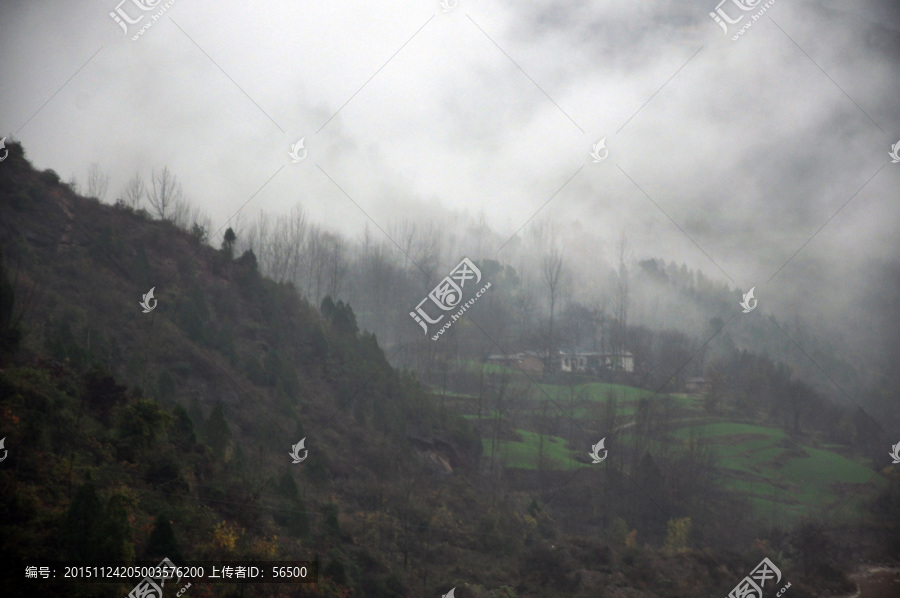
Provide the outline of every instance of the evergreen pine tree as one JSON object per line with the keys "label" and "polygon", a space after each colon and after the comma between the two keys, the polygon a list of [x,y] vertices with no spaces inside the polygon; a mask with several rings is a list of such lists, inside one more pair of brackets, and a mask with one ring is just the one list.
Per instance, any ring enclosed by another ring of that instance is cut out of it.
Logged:
{"label": "evergreen pine tree", "polygon": [[205,430],[206,442],[212,449],[218,458],[224,458],[231,442],[231,432],[227,422],[224,416],[224,408],[222,402],[217,402],[213,408],[206,423]]}
{"label": "evergreen pine tree", "polygon": [[174,534],[174,531],[168,518],[159,513],[155,519],[153,528],[145,550],[146,557],[152,560],[167,558],[177,564],[184,560]]}
{"label": "evergreen pine tree", "polygon": [[97,549],[98,527],[102,519],[102,504],[92,480],[88,479],[85,483],[80,486],[70,504],[65,517],[62,530],[63,542],[68,558],[76,560],[94,560],[98,558]]}
{"label": "evergreen pine tree", "polygon": [[230,226],[224,234],[223,241],[221,247],[222,251],[228,255],[229,257],[233,257],[234,250],[234,246],[236,241],[236,234]]}
{"label": "evergreen pine tree", "polygon": [[98,533],[98,543],[97,550],[100,559],[106,562],[114,562],[118,561],[131,562],[134,557],[134,548],[132,530],[128,518],[132,500],[127,494],[115,491],[109,499],[103,514],[103,519],[97,529]]}

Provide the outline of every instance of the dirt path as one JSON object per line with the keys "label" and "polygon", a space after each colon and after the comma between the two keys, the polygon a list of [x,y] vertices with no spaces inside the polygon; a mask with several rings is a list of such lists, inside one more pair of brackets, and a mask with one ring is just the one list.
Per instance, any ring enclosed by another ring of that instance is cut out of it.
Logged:
{"label": "dirt path", "polygon": [[900,569],[884,567],[867,567],[849,576],[857,585],[857,591],[849,595],[836,598],[897,598],[900,594]]}
{"label": "dirt path", "polygon": [[871,571],[866,575],[860,577],[857,582],[860,589],[859,598],[895,598],[900,595],[900,569],[883,569],[879,570]]}
{"label": "dirt path", "polygon": [[[701,420],[706,420],[709,416],[700,416],[696,417],[692,417],[676,419],[671,420],[668,424],[675,424],[700,421]],[[624,424],[614,428],[613,433],[617,433],[622,430],[635,426],[637,422],[632,420],[631,422]]]}

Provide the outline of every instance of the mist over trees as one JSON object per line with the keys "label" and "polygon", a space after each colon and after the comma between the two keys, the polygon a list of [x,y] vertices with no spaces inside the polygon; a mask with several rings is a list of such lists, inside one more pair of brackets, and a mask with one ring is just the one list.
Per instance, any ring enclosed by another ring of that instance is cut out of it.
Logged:
{"label": "mist over trees", "polygon": [[166,220],[171,218],[171,212],[183,199],[183,193],[181,185],[176,176],[167,167],[159,171],[154,170],[151,179],[151,185],[147,193],[147,199],[155,215],[162,220]]}
{"label": "mist over trees", "polygon": [[101,201],[105,199],[108,187],[109,181],[108,175],[104,174],[98,163],[92,163],[89,169],[87,179],[85,190],[85,194],[89,197],[93,197]]}
{"label": "mist over trees", "polygon": [[[878,414],[900,422],[900,409],[883,400],[886,373],[897,361],[851,338],[841,328],[816,326],[799,315],[783,318],[736,318],[741,291],[690,267],[643,254],[629,241],[627,229],[614,239],[598,238],[550,219],[536,218],[510,240],[488,226],[483,214],[458,218],[450,223],[406,218],[391,222],[383,230],[368,226],[351,238],[311,221],[300,203],[283,214],[243,211],[231,218],[223,248],[235,257],[252,250],[262,275],[293,286],[315,306],[327,296],[352,306],[360,328],[373,333],[396,365],[415,370],[424,382],[442,387],[448,379],[463,392],[474,387],[463,361],[530,351],[540,356],[547,376],[558,370],[556,354],[586,351],[634,355],[634,372],[627,382],[668,392],[680,388],[686,377],[701,376],[710,379],[709,408],[714,411],[729,404],[750,414],[766,410],[758,405],[748,406],[723,385],[744,359],[761,359],[790,371],[769,372],[768,385],[795,384],[767,414],[786,412],[785,425],[798,432],[809,419],[822,419],[823,410],[816,408],[820,396],[848,406],[848,395],[878,407]],[[189,232],[199,243],[216,242],[212,218],[187,200],[177,176],[166,167],[151,170],[149,187],[138,172],[125,185],[119,204],[138,211],[149,208],[152,215]],[[472,260],[492,287],[478,303],[436,343],[409,316],[410,311],[465,257]],[[88,186],[100,200],[109,180],[95,163],[91,168]]]}

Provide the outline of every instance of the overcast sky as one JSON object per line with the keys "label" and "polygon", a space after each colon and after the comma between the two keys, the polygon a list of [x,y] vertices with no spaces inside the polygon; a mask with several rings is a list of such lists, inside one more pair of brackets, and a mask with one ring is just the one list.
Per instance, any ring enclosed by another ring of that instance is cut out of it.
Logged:
{"label": "overcast sky", "polygon": [[[300,202],[315,222],[348,234],[358,235],[369,218],[383,228],[400,217],[430,217],[439,223],[456,212],[485,215],[489,224],[508,238],[535,215],[609,240],[604,259],[611,261],[615,239],[626,229],[634,260],[653,257],[682,261],[742,290],[756,285],[759,300],[801,313],[807,304],[845,306],[870,263],[900,255],[899,165],[887,155],[900,136],[900,2],[884,0],[777,1],[735,42],[731,38],[764,4],[745,13],[731,0],[721,7],[730,18],[744,17],[725,34],[709,15],[717,1],[474,2],[463,0],[446,13],[438,1],[353,2],[330,0],[247,2],[177,0],[134,42],[131,37],[165,5],[144,12],[131,0],[120,5],[125,14],[143,19],[125,34],[110,16],[118,0],[57,2],[4,0],[0,5],[0,132],[21,141],[34,164],[83,181],[90,162],[97,162],[112,177],[107,202],[120,195],[129,176],[167,165],[183,182],[185,194],[211,214],[217,228],[238,211],[283,213]],[[605,136],[608,159],[594,164],[590,147]],[[292,164],[288,151],[302,137],[308,156]],[[590,262],[596,252],[567,246],[569,254]]]}

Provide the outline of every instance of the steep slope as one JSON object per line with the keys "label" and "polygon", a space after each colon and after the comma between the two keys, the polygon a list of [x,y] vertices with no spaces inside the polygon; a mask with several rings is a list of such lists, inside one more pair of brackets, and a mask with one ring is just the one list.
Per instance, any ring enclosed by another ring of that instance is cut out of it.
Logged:
{"label": "steep slope", "polygon": [[[18,144],[9,144],[10,156],[0,168],[0,236],[24,336],[1,376],[3,431],[10,454],[0,471],[4,483],[3,554],[25,558],[149,558],[161,540],[185,558],[253,556],[280,559],[322,559],[320,593],[354,587],[368,595],[403,595],[407,590],[400,562],[409,562],[418,545],[410,530],[410,514],[427,493],[438,507],[442,491],[457,501],[453,513],[475,505],[476,495],[462,478],[477,460],[481,445],[464,419],[439,413],[429,395],[411,378],[391,368],[373,336],[358,331],[350,307],[326,300],[320,314],[292,290],[258,276],[252,252],[235,259],[167,223],[76,195],[50,171],[34,172]],[[374,512],[384,528],[406,526],[387,540],[366,538]],[[102,530],[89,533],[116,537],[117,546],[100,547],[83,539],[88,529],[78,519]],[[304,436],[309,458],[296,465],[287,453]],[[157,304],[148,314],[138,304],[152,286]]]}

